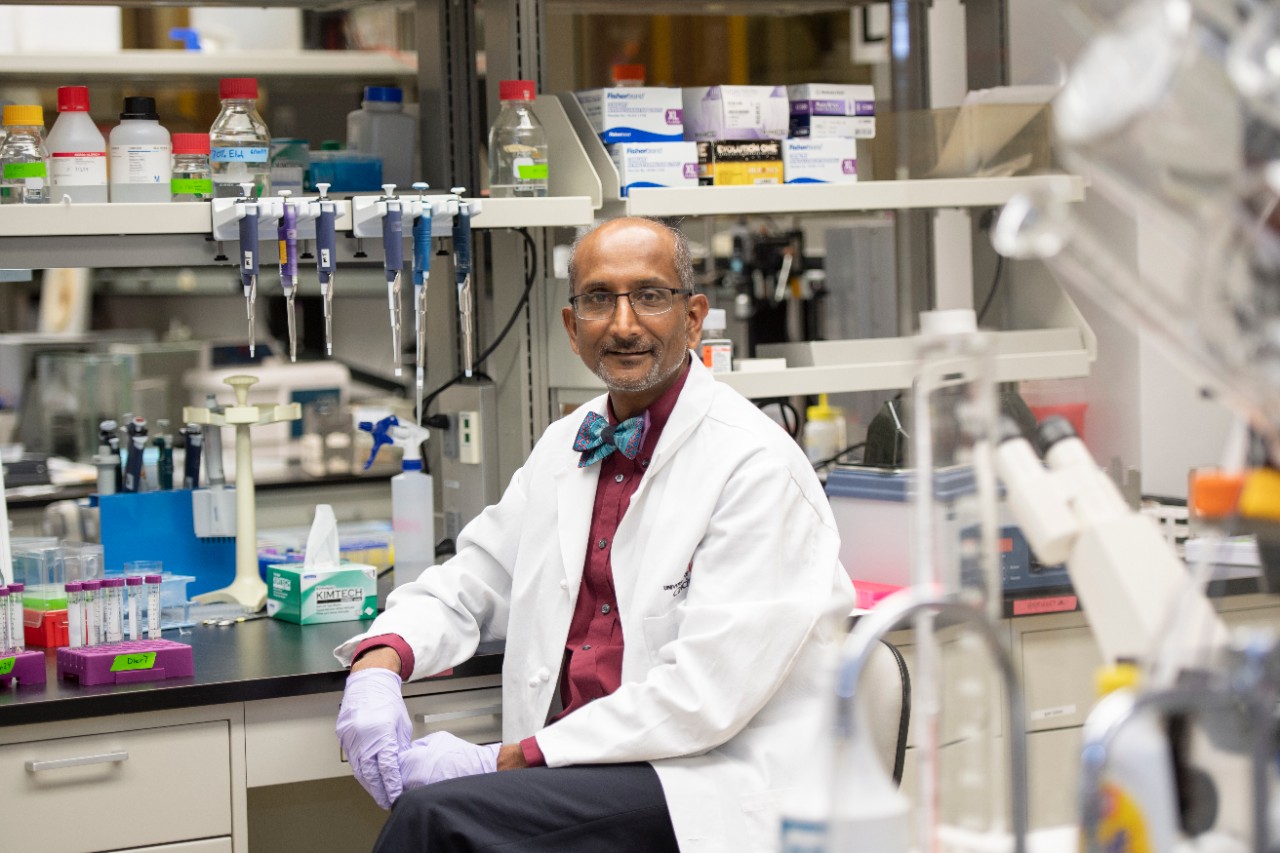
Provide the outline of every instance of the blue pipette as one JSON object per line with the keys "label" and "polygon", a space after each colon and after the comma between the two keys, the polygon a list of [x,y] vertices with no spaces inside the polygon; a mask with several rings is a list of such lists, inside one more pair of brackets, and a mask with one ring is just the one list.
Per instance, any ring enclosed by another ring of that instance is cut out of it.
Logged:
{"label": "blue pipette", "polygon": [[279,194],[283,198],[281,216],[277,230],[280,276],[281,285],[286,298],[290,357],[291,362],[296,362],[296,349],[297,339],[295,313],[295,297],[297,286],[297,207],[289,202],[290,190],[281,190]]}
{"label": "blue pipette", "polygon": [[384,254],[384,267],[388,288],[389,308],[392,332],[393,360],[393,375],[400,376],[402,372],[401,337],[401,282],[403,263],[403,224],[401,203],[394,195],[395,184],[383,184],[385,213],[382,219],[382,234]]}
{"label": "blue pipette", "polygon": [[332,336],[332,301],[336,267],[336,203],[327,197],[329,183],[318,183],[316,186],[319,192],[319,215],[316,222],[317,269],[324,313],[326,355],[331,356],[333,351]]}
{"label": "blue pipette", "polygon": [[255,332],[255,312],[256,290],[259,269],[258,250],[258,227],[259,209],[257,201],[254,197],[254,184],[250,182],[240,184],[243,196],[236,203],[243,206],[243,215],[238,219],[241,268],[240,273],[245,297],[248,322],[249,344],[251,358],[256,354]]}
{"label": "blue pipette", "polygon": [[[464,375],[469,378],[474,374],[474,322],[472,302],[472,248],[471,213],[469,201],[459,200],[458,215],[454,219],[452,231],[455,260],[455,278],[458,296],[458,308],[461,326],[463,366]],[[464,187],[455,187],[450,191],[460,196],[466,191]]]}
{"label": "blue pipette", "polygon": [[412,185],[420,194],[421,211],[413,226],[413,277],[415,304],[416,354],[415,369],[416,401],[415,406],[416,422],[421,425],[422,415],[421,408],[424,391],[425,368],[426,294],[430,268],[433,207],[424,192],[430,187],[424,182],[417,182]]}

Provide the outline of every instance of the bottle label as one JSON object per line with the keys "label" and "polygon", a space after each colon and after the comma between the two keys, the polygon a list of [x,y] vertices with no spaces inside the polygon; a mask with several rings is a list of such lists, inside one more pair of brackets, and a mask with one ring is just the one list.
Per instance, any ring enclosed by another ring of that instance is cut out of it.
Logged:
{"label": "bottle label", "polygon": [[167,182],[171,176],[171,146],[167,144],[159,145],[110,145],[112,184],[159,184]]}
{"label": "bottle label", "polygon": [[211,197],[213,192],[213,183],[211,179],[191,178],[173,178],[170,182],[171,193],[175,195],[193,195]]}
{"label": "bottle label", "polygon": [[519,180],[524,181],[547,181],[549,172],[547,163],[536,164],[529,160],[518,160],[516,163],[516,174]]}
{"label": "bottle label", "polygon": [[210,154],[210,161],[216,163],[260,163],[265,164],[269,162],[269,146],[229,146],[227,147],[212,147]]}
{"label": "bottle label", "polygon": [[56,152],[51,155],[50,168],[50,177],[52,185],[90,186],[106,186],[108,182],[106,151],[99,152]]}
{"label": "bottle label", "polygon": [[[7,181],[31,179],[42,179],[47,177],[46,165],[43,161],[26,163],[20,162],[8,162],[3,165],[3,179]],[[39,186],[43,185],[42,181]]]}
{"label": "bottle label", "polygon": [[1154,853],[1147,826],[1147,819],[1137,801],[1123,788],[1113,783],[1104,782],[1102,786],[1103,807],[1097,840],[1102,850],[1123,850],[1127,853]]}
{"label": "bottle label", "polygon": [[708,368],[714,373],[731,372],[732,368],[732,343],[727,342],[707,342],[702,345],[702,358],[704,366]]}

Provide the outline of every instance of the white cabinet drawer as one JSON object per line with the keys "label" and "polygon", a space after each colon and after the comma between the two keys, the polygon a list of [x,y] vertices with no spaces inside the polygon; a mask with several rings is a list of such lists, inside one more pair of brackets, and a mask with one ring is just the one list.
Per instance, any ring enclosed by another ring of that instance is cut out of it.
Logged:
{"label": "white cabinet drawer", "polygon": [[231,835],[232,829],[230,735],[227,721],[202,723],[26,742],[0,746],[0,799],[8,814],[22,816],[11,824],[7,834],[17,849],[39,850],[43,853],[85,853]]}
{"label": "white cabinet drawer", "polygon": [[[256,787],[347,776],[351,771],[341,751],[334,731],[342,693],[329,693],[249,702],[245,706],[248,787]],[[430,680],[407,684],[405,701],[411,717],[415,739],[433,731],[447,730],[476,744],[501,740],[501,697],[500,676],[493,675],[439,682]]]}
{"label": "white cabinet drawer", "polygon": [[1043,731],[1081,725],[1095,702],[1095,674],[1104,662],[1091,631],[1086,627],[1027,632],[1021,635],[1021,665],[1027,713],[1026,730],[1030,732]]}
{"label": "white cabinet drawer", "polygon": [[204,839],[188,842],[132,849],[127,853],[233,853],[234,848],[231,839],[225,838]]}

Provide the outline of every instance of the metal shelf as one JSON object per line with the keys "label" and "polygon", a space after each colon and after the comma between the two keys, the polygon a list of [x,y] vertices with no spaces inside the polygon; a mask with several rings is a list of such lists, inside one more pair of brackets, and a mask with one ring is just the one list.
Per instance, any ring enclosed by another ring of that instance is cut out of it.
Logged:
{"label": "metal shelf", "polygon": [[19,79],[42,77],[83,80],[104,77],[161,78],[236,76],[274,77],[392,77],[415,78],[417,73],[417,57],[415,53],[397,55],[371,51],[243,51],[208,53],[177,50],[125,50],[111,53],[32,53],[0,54],[0,73]]}

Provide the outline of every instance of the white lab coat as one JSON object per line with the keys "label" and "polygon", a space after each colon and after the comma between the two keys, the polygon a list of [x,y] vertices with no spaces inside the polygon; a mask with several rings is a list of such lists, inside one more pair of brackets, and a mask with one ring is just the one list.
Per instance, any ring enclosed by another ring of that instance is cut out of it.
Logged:
{"label": "white lab coat", "polygon": [[550,426],[500,500],[468,525],[459,536],[457,556],[395,591],[370,630],[335,650],[344,664],[364,637],[392,632],[404,638],[415,652],[414,678],[425,677],[469,659],[483,640],[506,639],[503,672],[503,741],[511,743],[535,734],[549,766],[650,760],[659,775],[682,851],[772,851],[778,847],[777,807],[784,792],[808,769],[802,744],[820,722],[828,697],[825,675],[854,595],[839,561],[837,529],[820,483],[796,443],[782,430],[696,360],[613,543],[612,569],[625,642],[620,688],[547,727],[545,723],[557,692],[559,669],[582,575],[600,464],[581,469],[571,443],[587,410],[605,414],[604,395]]}

